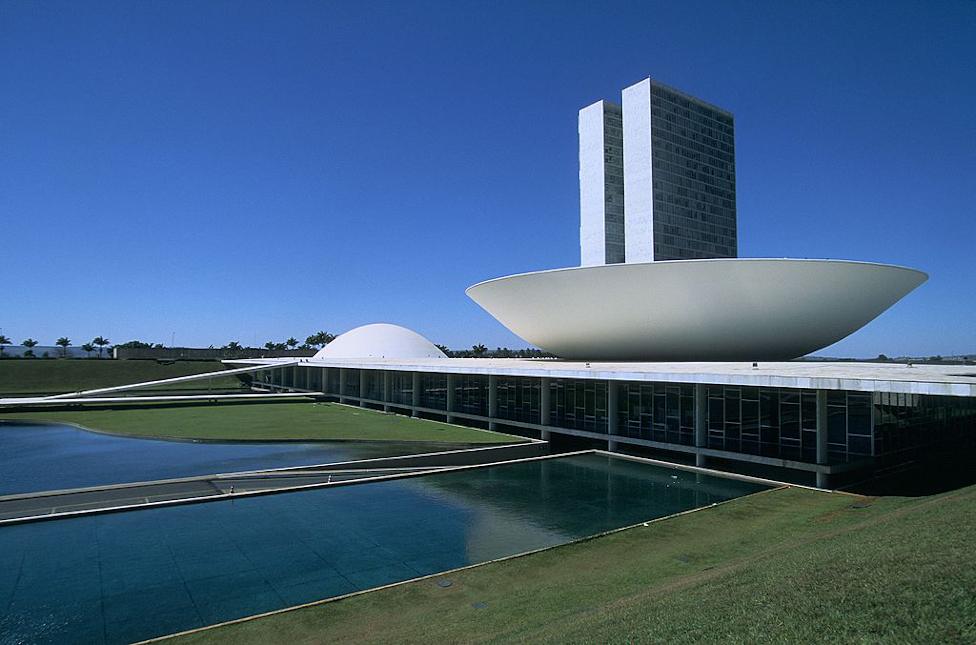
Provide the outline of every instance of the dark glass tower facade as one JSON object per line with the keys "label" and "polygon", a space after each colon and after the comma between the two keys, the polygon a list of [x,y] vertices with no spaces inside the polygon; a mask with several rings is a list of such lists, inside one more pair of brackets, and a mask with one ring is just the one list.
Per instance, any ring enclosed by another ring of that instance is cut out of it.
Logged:
{"label": "dark glass tower facade", "polygon": [[581,263],[587,265],[620,262],[737,257],[737,247],[734,120],[731,113],[648,78],[623,90],[621,108],[604,100],[580,110]]}

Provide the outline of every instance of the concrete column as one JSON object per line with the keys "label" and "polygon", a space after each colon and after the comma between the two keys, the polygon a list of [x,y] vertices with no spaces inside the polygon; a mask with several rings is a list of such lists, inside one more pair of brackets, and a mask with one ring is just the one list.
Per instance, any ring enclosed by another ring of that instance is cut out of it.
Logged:
{"label": "concrete column", "polygon": [[418,414],[417,409],[420,405],[421,398],[420,394],[421,380],[419,372],[412,372],[412,416],[417,418]]}
{"label": "concrete column", "polygon": [[617,417],[618,409],[618,383],[613,380],[608,380],[607,385],[607,421],[608,449],[615,452],[619,446],[618,441],[614,438],[618,433],[618,421]]}
{"label": "concrete column", "polygon": [[383,403],[384,401],[383,410],[385,412],[389,412],[390,407],[388,404],[391,399],[391,372],[387,370],[382,371],[383,377]]}
{"label": "concrete column", "polygon": [[[549,377],[542,377],[540,388],[540,424],[544,426],[549,426],[551,422],[551,382]],[[550,431],[547,429],[542,429],[540,439],[547,441],[550,439]]]}
{"label": "concrete column", "polygon": [[[827,406],[827,390],[819,389],[816,393],[816,453],[818,465],[826,465],[828,462],[828,438],[827,425],[828,421]],[[828,488],[829,480],[828,474],[824,472],[817,472],[816,479],[816,485],[820,488]]]}
{"label": "concrete column", "polygon": [[364,369],[359,369],[359,393],[360,401],[359,403],[360,407],[364,407],[363,399],[366,399],[367,371]]}
{"label": "concrete column", "polygon": [[489,375],[488,380],[489,387],[488,396],[489,397],[488,404],[489,430],[496,430],[496,424],[495,419],[497,416],[497,375]]}
{"label": "concrete column", "polygon": [[454,419],[453,415],[451,414],[455,409],[455,374],[446,374],[446,405],[447,415],[446,419],[448,423],[453,423]]}
{"label": "concrete column", "polygon": [[708,432],[707,429],[707,397],[706,386],[702,384],[696,384],[694,396],[695,410],[695,444],[697,449],[696,454],[696,466],[701,467],[705,467],[706,463],[705,455],[701,453],[701,450],[707,447]]}
{"label": "concrete column", "polygon": [[346,368],[339,368],[339,402],[345,404],[346,400],[344,396],[345,385],[346,383]]}

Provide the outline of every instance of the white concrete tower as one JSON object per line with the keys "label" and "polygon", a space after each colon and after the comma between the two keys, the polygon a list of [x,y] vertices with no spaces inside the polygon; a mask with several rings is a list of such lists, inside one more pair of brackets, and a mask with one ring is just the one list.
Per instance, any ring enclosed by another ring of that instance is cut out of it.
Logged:
{"label": "white concrete tower", "polygon": [[626,262],[633,263],[668,260],[733,257],[737,256],[737,233],[735,192],[734,117],[728,111],[648,78],[622,90],[625,250]]}
{"label": "white concrete tower", "polygon": [[624,179],[625,243],[625,255],[628,262],[650,262],[654,260],[654,193],[653,188],[651,112],[651,82],[649,78],[622,90],[623,138],[625,142],[623,154]]}
{"label": "white concrete tower", "polygon": [[604,101],[599,101],[580,110],[579,115],[580,246],[582,267],[624,262],[624,204],[623,145],[620,106]]}

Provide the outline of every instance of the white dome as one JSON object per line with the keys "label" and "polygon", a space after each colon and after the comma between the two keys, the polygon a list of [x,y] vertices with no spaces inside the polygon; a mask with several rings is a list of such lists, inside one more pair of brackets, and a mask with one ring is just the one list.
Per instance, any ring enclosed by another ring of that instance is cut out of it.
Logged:
{"label": "white dome", "polygon": [[315,354],[314,359],[379,358],[446,358],[445,354],[426,338],[411,330],[397,325],[382,323],[360,326],[342,334]]}

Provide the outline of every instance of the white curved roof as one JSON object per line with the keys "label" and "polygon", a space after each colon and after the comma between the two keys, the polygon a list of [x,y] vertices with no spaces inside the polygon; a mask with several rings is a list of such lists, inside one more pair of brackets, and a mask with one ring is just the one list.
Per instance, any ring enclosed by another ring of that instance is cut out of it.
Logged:
{"label": "white curved roof", "polygon": [[382,323],[376,323],[358,327],[340,335],[314,355],[314,359],[375,358],[446,358],[445,354],[426,338],[414,331],[397,325]]}
{"label": "white curved roof", "polygon": [[473,285],[465,293],[519,337],[562,358],[631,361],[744,361],[793,359],[835,343],[869,322],[926,280],[926,273],[898,266],[836,260],[761,259],[734,258],[603,265],[536,272],[503,277]]}

